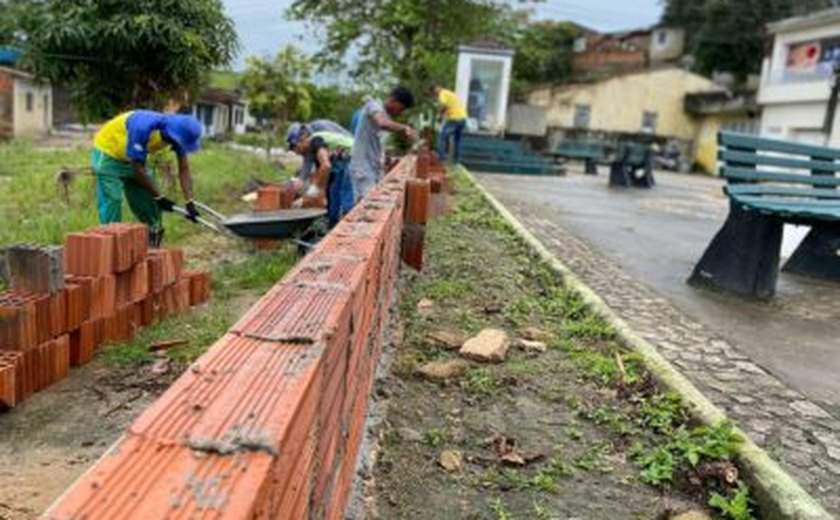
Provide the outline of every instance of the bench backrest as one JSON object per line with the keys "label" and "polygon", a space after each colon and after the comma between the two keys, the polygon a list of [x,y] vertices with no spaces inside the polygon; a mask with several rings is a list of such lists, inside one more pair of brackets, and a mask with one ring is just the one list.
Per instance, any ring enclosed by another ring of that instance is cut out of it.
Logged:
{"label": "bench backrest", "polygon": [[606,154],[606,147],[604,143],[593,141],[581,141],[563,140],[558,146],[557,151],[561,153],[567,153],[571,155],[602,156]]}
{"label": "bench backrest", "polygon": [[633,142],[626,142],[621,144],[619,156],[624,163],[639,167],[644,166],[649,159],[652,153],[651,147],[647,145]]}
{"label": "bench backrest", "polygon": [[831,148],[730,132],[720,132],[718,138],[719,143],[720,175],[728,180],[730,184],[747,183],[768,183],[772,184],[808,186],[816,188],[834,188],[840,185],[840,150]]}

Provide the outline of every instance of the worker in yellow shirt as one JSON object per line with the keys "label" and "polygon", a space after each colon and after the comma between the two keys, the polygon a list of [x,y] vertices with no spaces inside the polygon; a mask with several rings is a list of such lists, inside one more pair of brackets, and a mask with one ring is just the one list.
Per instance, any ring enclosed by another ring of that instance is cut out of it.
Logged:
{"label": "worker in yellow shirt", "polygon": [[463,103],[456,93],[438,86],[434,86],[433,91],[437,101],[441,106],[440,116],[443,121],[441,126],[439,135],[438,152],[441,161],[446,161],[450,139],[454,139],[454,148],[453,157],[455,165],[460,162],[461,146],[461,138],[466,125],[467,116],[467,112]]}
{"label": "worker in yellow shirt", "polygon": [[144,110],[136,110],[121,114],[104,124],[95,137],[92,158],[92,163],[97,183],[97,203],[100,222],[104,224],[122,221],[122,200],[124,195],[133,214],[150,228],[150,242],[153,247],[160,246],[163,236],[162,211],[172,212],[175,204],[162,194],[146,165],[148,156],[167,150],[174,151],[178,159],[179,180],[187,203],[186,207],[190,220],[196,220],[199,214],[193,201],[192,177],[187,156],[199,150],[202,128],[198,120],[191,116],[178,114],[166,114]]}

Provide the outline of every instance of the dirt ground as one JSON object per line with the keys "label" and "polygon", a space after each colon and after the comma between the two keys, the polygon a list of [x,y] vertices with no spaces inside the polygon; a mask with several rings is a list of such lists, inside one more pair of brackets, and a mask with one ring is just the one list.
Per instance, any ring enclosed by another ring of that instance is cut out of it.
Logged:
{"label": "dirt ground", "polygon": [[[663,403],[669,399],[644,387],[653,383],[632,363],[632,355],[625,353],[627,364],[622,373],[612,355],[618,351],[608,326],[589,315],[575,298],[558,287],[556,280],[532,258],[474,191],[461,186],[460,211],[429,226],[427,240],[428,264],[423,274],[412,279],[403,294],[404,339],[396,353],[393,375],[388,385],[392,394],[368,496],[368,517],[386,519],[664,519],[688,511],[706,511],[706,481],[698,486],[681,484],[676,473],[673,483],[655,487],[642,481],[638,455],[666,444],[678,422],[688,420],[680,410],[660,432],[649,420],[658,414],[638,413],[649,400]],[[504,328],[515,341],[530,327],[548,334],[546,353],[529,353],[513,347],[505,363],[486,365],[473,362],[464,375],[432,383],[416,375],[418,368],[429,362],[456,359],[458,353],[429,338],[431,333],[443,330],[471,335],[487,327]],[[637,380],[629,398],[613,384],[618,370],[620,379]],[[461,463],[445,470],[443,461],[454,454]],[[652,405],[667,416],[666,406]],[[694,484],[703,480],[691,471]]]}
{"label": "dirt ground", "polygon": [[173,367],[169,373],[158,376],[150,374],[150,366],[131,370],[117,370],[98,360],[73,372],[71,376],[46,390],[35,395],[19,408],[0,416],[0,518],[4,520],[21,520],[35,518],[102,454],[120,435],[128,423],[156,398],[175,379],[177,368]]}

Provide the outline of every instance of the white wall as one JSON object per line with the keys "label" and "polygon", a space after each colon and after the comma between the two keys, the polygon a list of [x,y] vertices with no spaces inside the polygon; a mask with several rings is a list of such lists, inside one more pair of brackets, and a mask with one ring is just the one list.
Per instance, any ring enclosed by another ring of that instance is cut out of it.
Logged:
{"label": "white wall", "polygon": [[[42,135],[48,133],[53,124],[52,109],[52,90],[50,86],[39,85],[26,78],[16,77],[14,81],[14,106],[13,110],[14,118],[14,135],[18,137]],[[32,105],[28,105],[27,100],[31,96]]]}
{"label": "white wall", "polygon": [[[818,40],[840,36],[840,22],[834,22],[821,27],[797,30],[776,34],[772,55],[764,60],[758,100],[763,110],[762,115],[761,134],[770,137],[826,144],[826,138],[821,134],[831,90],[829,78],[813,78],[800,81],[784,80],[783,76],[786,66],[789,46],[793,44]],[[827,144],[840,147],[840,121],[835,120],[834,132]]]}

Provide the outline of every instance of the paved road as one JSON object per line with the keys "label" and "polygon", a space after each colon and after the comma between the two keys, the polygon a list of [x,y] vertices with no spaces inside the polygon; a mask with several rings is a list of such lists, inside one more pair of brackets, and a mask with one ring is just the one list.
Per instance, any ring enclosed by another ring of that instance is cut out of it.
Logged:
{"label": "paved road", "polygon": [[590,177],[574,173],[562,178],[479,175],[479,180],[528,227],[541,241],[589,285],[639,333],[652,343],[714,402],[729,412],[759,444],[779,455],[783,464],[836,514],[840,509],[840,285],[781,274],[777,297],[771,303],[757,303],[694,289],[684,281],[727,215],[727,204],[717,179],[660,173],[655,190],[608,190],[605,175]]}

